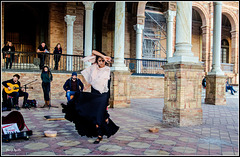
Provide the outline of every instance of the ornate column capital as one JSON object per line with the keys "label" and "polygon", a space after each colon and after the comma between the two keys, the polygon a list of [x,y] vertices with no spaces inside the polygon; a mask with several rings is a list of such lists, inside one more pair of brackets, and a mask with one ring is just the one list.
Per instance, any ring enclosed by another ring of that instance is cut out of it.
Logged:
{"label": "ornate column capital", "polygon": [[201,26],[202,32],[204,34],[206,34],[208,32],[209,26],[205,25],[203,26]]}
{"label": "ornate column capital", "polygon": [[93,10],[94,8],[94,3],[95,5],[96,1],[87,2],[86,0],[85,2],[81,2],[85,5],[85,10]]}
{"label": "ornate column capital", "polygon": [[167,20],[167,21],[172,22],[173,22],[174,15],[175,17],[176,15],[176,11],[168,10],[165,12],[164,11],[164,15]]}
{"label": "ornate column capital", "polygon": [[73,26],[74,21],[76,20],[76,16],[68,15],[67,14],[64,18],[66,23],[67,23],[67,26]]}
{"label": "ornate column capital", "polygon": [[139,24],[144,25],[145,21],[145,16],[141,15],[137,15],[137,24]]}
{"label": "ornate column capital", "polygon": [[134,31],[135,29],[137,33],[142,33],[143,28],[144,30],[144,25],[139,24],[135,24],[137,25],[134,25]]}

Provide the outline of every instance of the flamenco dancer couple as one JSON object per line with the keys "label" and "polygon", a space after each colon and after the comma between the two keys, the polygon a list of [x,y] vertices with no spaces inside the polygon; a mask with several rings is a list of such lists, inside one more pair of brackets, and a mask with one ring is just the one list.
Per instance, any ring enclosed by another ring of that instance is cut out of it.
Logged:
{"label": "flamenco dancer couple", "polygon": [[83,136],[92,137],[97,137],[93,144],[99,144],[105,134],[108,138],[113,135],[119,130],[119,126],[116,125],[110,118],[110,116],[107,110],[108,103],[110,95],[110,90],[109,92],[110,84],[110,68],[106,64],[111,62],[111,57],[107,56],[103,52],[99,52],[93,49],[91,56],[88,56],[82,59],[85,63],[87,61],[93,63],[92,65],[81,72],[85,80],[88,84],[85,89],[89,88],[91,84],[91,93],[87,92],[79,92],[75,93],[74,97],[66,104],[61,104],[63,108],[62,112],[65,113],[65,118],[69,121],[74,123],[79,135]]}

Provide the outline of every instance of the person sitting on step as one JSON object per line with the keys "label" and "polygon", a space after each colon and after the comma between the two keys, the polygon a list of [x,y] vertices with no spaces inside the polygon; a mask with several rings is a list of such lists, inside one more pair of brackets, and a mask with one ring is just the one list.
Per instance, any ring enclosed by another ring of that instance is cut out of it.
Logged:
{"label": "person sitting on step", "polygon": [[[236,94],[237,91],[232,88],[234,87],[230,85],[226,79],[226,92],[228,92],[228,90],[231,90],[231,93],[233,96],[235,92]],[[234,93],[233,93],[233,92],[234,92]]]}

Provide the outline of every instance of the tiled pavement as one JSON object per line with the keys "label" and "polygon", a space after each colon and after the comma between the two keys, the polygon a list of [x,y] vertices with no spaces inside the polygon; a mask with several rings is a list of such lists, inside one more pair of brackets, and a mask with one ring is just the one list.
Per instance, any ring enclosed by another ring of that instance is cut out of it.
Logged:
{"label": "tiled pavement", "polygon": [[[91,143],[96,139],[79,136],[75,129],[74,124],[66,120],[54,121],[48,121],[43,118],[44,115],[62,115],[61,108],[52,108],[49,110],[46,108],[32,108],[31,110],[23,109],[20,110],[29,129],[33,130],[33,134],[28,141],[19,139],[10,141],[9,143],[2,143],[2,155],[45,155],[49,156],[54,155],[234,155],[239,156],[239,133],[239,111],[239,98],[238,93],[232,96],[229,91],[226,95],[227,99],[227,105],[219,106],[205,104],[202,98],[203,120],[203,124],[198,126],[188,127],[169,127],[162,125],[162,111],[164,104],[163,98],[155,99],[131,99],[131,108],[117,109],[109,109],[110,116],[115,123],[120,126],[120,130],[113,136],[109,138],[105,137],[101,143],[96,145]],[[54,130],[58,131],[57,137],[44,137],[43,130]],[[151,133],[147,130],[152,127],[160,128],[158,133]],[[65,98],[64,100],[53,100],[52,104],[60,106],[60,102],[66,102]],[[10,112],[2,112],[4,116]],[[203,91],[203,97],[204,99],[204,89]]]}

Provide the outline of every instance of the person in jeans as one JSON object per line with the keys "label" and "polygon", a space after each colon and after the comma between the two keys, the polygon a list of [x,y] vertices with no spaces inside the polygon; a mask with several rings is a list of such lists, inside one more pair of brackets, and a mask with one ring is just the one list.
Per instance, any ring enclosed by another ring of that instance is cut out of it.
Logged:
{"label": "person in jeans", "polygon": [[[66,92],[67,101],[69,102],[71,99],[71,95],[73,95],[77,92],[83,91],[84,87],[84,86],[80,79],[77,78],[77,74],[78,73],[74,72],[72,73],[72,77],[67,80],[66,81],[64,85],[63,86],[63,87]],[[80,85],[81,89],[79,87]]]}
{"label": "person in jeans", "polygon": [[[235,92],[236,94],[237,91],[232,88],[234,87],[230,85],[226,79],[226,92],[228,92],[228,90],[231,90],[231,93],[233,96]],[[233,92],[234,92],[234,93],[233,93]]]}
{"label": "person in jeans", "polygon": [[49,107],[50,109],[51,105],[50,102],[50,98],[49,94],[50,92],[51,82],[53,79],[53,77],[50,70],[48,66],[44,66],[42,70],[41,76],[42,82],[42,88],[43,90],[45,103],[43,107],[42,105],[42,108],[47,107]]}

